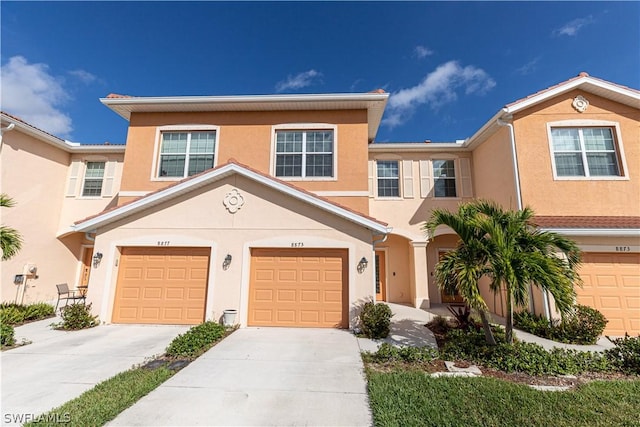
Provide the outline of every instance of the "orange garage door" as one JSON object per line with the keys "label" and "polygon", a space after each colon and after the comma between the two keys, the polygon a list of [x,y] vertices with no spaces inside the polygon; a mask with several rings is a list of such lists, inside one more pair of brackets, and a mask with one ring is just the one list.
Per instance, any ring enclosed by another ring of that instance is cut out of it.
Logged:
{"label": "orange garage door", "polygon": [[113,323],[183,324],[197,324],[203,322],[204,317],[210,248],[140,247],[124,247],[122,251],[114,304]]}
{"label": "orange garage door", "polygon": [[577,289],[578,303],[591,306],[602,312],[609,322],[605,330],[605,335],[618,336],[624,335],[625,331],[632,335],[640,335],[640,254],[636,253],[583,253],[583,264],[580,270],[580,274],[585,286]]}
{"label": "orange garage door", "polygon": [[347,250],[322,249],[252,249],[248,326],[319,327],[333,327],[346,328],[348,323],[347,302],[348,285],[346,269]]}

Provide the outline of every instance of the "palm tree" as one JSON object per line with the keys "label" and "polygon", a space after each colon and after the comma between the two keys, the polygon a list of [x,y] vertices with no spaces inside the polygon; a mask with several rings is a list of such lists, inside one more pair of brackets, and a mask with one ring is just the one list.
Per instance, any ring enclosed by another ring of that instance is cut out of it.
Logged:
{"label": "palm tree", "polygon": [[480,313],[488,343],[490,330],[485,315],[487,307],[479,292],[478,283],[481,277],[485,275],[491,279],[490,289],[496,294],[504,287],[506,291],[507,304],[506,341],[513,343],[513,317],[514,303],[520,306],[526,305],[529,297],[529,285],[535,285],[554,296],[558,310],[564,314],[570,311],[575,300],[574,284],[581,284],[576,270],[580,262],[580,251],[574,242],[557,234],[538,230],[533,223],[533,211],[529,208],[519,211],[506,211],[493,202],[477,201],[461,206],[456,214],[434,209],[430,221],[422,228],[432,234],[437,225],[447,225],[459,235],[460,242],[455,250],[448,253],[436,268],[436,277],[440,288],[446,290],[456,289],[469,305]]}
{"label": "palm tree", "polygon": [[[0,226],[0,248],[2,251],[2,261],[10,259],[18,253],[22,246],[22,238],[19,232],[15,229],[4,226]],[[0,207],[11,207],[15,206],[15,202],[5,194],[0,194]]]}
{"label": "palm tree", "polygon": [[528,302],[530,285],[537,286],[554,297],[557,309],[563,314],[568,313],[573,307],[576,295],[574,285],[581,283],[576,271],[580,261],[580,250],[574,242],[555,233],[540,231],[533,223],[534,212],[529,208],[518,211],[505,211],[494,202],[479,201],[474,204],[478,214],[475,219],[475,226],[481,230],[483,245],[487,255],[487,271],[491,281],[490,287],[495,294],[505,287],[507,312],[506,321],[506,342],[513,343],[513,321],[514,305],[525,306]]}
{"label": "palm tree", "polygon": [[479,229],[473,226],[473,219],[477,213],[473,205],[461,205],[457,213],[452,213],[446,210],[437,209],[433,211],[430,221],[423,226],[423,230],[431,236],[438,225],[446,225],[453,229],[460,238],[457,248],[446,253],[436,267],[436,280],[440,290],[451,293],[456,290],[471,308],[478,312],[482,322],[486,340],[491,345],[497,345],[486,315],[488,308],[480,293],[478,283],[481,277],[486,274],[486,265],[487,259],[486,252],[482,246],[482,236]]}

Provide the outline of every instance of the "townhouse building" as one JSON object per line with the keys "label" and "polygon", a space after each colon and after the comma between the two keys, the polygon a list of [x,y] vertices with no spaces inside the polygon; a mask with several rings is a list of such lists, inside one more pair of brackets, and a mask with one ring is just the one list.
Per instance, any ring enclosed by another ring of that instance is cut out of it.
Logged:
{"label": "townhouse building", "polygon": [[[434,208],[456,209],[458,204],[478,198],[494,200],[509,209],[534,208],[537,226],[574,238],[585,253],[577,301],[598,308],[609,320],[606,334],[640,334],[640,91],[583,74],[500,108],[472,137],[454,142],[377,143],[375,138],[389,95],[384,93],[237,96],[153,97],[108,96],[100,101],[128,122],[127,145],[72,145],[7,114],[2,115],[3,128],[13,123],[15,129],[4,133],[1,158],[2,192],[10,194],[19,205],[4,210],[2,222],[23,232],[26,246],[15,258],[2,263],[2,298],[8,301],[21,292],[27,300],[55,299],[55,284],[87,285],[94,312],[105,322],[194,324],[206,319],[218,320],[226,309],[237,309],[240,326],[354,327],[359,307],[369,299],[407,304],[423,308],[460,300],[456,295],[442,295],[433,279],[438,257],[458,244],[454,232],[441,227],[430,237],[421,228]],[[553,316],[553,300],[532,289],[531,310]],[[483,293],[493,313],[504,315],[504,295],[493,295],[483,283]]]}

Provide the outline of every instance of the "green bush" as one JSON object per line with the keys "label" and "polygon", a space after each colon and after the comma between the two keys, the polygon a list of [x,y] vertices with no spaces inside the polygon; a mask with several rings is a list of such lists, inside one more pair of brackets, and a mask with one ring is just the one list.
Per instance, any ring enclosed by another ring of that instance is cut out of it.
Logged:
{"label": "green bush", "polygon": [[367,362],[381,363],[388,362],[405,362],[409,363],[420,362],[431,362],[439,358],[439,352],[435,349],[427,347],[395,347],[387,343],[383,343],[380,347],[377,352],[373,353],[368,352],[363,354],[363,359]]}
{"label": "green bush", "polygon": [[15,344],[15,334],[13,326],[3,323],[0,326],[0,345],[3,347],[7,346],[11,346]]}
{"label": "green bush", "polygon": [[225,336],[226,331],[225,327],[215,322],[208,321],[193,327],[183,334],[180,335],[171,342],[166,351],[166,355],[174,357],[195,357],[201,354],[212,346],[216,342]]}
{"label": "green bush", "polygon": [[630,337],[627,333],[624,338],[614,339],[613,341],[616,347],[606,350],[605,354],[611,364],[624,373],[640,375],[640,336],[636,337]]}
{"label": "green bush", "polygon": [[522,312],[514,314],[514,323],[516,327],[530,333],[546,338],[564,343],[579,344],[595,344],[599,336],[601,336],[608,321],[598,310],[584,305],[576,305],[573,313],[569,314],[559,321],[557,320],[551,323],[542,316],[529,313],[530,312]]}
{"label": "green bush", "polygon": [[55,315],[55,309],[52,305],[45,303],[35,303],[25,307],[24,316],[25,320],[27,321],[44,319]]}
{"label": "green bush", "polygon": [[18,306],[8,306],[0,309],[0,320],[2,324],[11,325],[15,325],[23,323],[25,320],[25,311]]}
{"label": "green bush", "polygon": [[389,306],[383,303],[375,303],[372,301],[367,301],[364,305],[360,314],[360,325],[363,333],[369,338],[377,339],[387,337],[389,333],[390,329],[391,318],[393,315]]}
{"label": "green bush", "polygon": [[62,321],[58,323],[54,323],[53,325],[55,329],[70,330],[77,330],[89,328],[99,325],[98,316],[93,316],[91,313],[91,304],[86,305],[84,304],[73,304],[61,308],[61,315]]}
{"label": "green bush", "polygon": [[596,352],[583,352],[575,350],[555,349],[549,352],[537,344],[516,341],[511,345],[506,344],[502,334],[496,334],[496,340],[500,343],[495,346],[486,345],[483,332],[466,332],[458,330],[452,330],[447,335],[447,342],[441,351],[442,357],[446,359],[462,360],[477,363],[489,368],[493,368],[507,372],[522,372],[532,375],[578,374],[584,372],[604,372],[611,371],[614,367],[604,355]]}

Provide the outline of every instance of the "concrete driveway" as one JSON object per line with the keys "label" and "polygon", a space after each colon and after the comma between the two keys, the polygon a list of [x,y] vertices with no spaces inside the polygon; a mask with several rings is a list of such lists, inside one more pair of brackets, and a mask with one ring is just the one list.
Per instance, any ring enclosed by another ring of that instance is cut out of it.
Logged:
{"label": "concrete driveway", "polygon": [[154,355],[163,353],[169,342],[179,334],[187,330],[186,326],[105,325],[85,330],[68,332],[52,330],[48,325],[57,319],[48,319],[16,328],[16,336],[20,342],[23,337],[33,343],[0,353],[2,376],[1,380],[2,424],[20,423],[20,417],[36,416],[62,404],[78,396],[98,383],[128,369]]}
{"label": "concrete driveway", "polygon": [[108,425],[117,426],[156,425],[232,425],[253,426],[276,425],[280,426],[329,425],[367,426],[372,424],[360,351],[356,338],[349,331],[329,329],[248,328],[238,330],[123,413]]}

